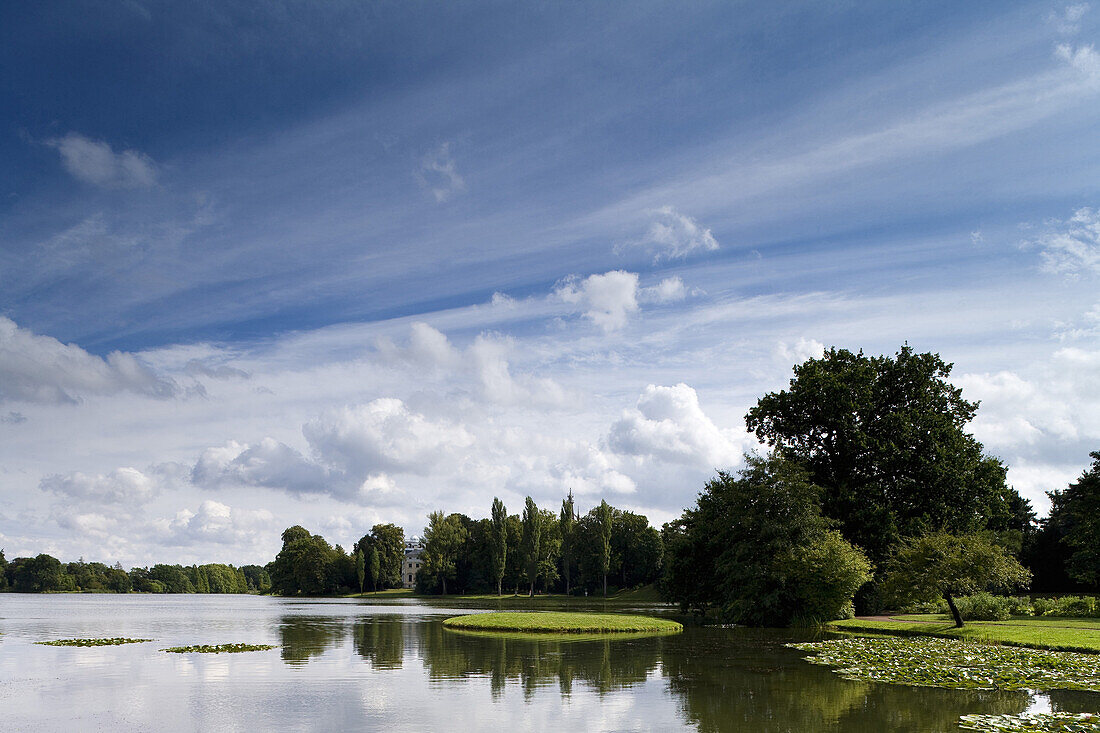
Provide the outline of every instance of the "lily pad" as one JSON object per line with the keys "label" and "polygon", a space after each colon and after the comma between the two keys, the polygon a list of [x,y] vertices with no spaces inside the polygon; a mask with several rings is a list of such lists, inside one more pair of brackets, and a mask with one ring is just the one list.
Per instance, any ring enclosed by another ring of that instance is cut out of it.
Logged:
{"label": "lily pad", "polygon": [[1042,690],[1059,689],[1100,691],[1100,655],[1028,649],[932,638],[871,638],[858,637],[788,645],[815,654],[805,658],[812,663],[833,666],[838,674],[847,679],[918,686],[960,689]]}
{"label": "lily pad", "polygon": [[1089,713],[1052,713],[1026,714],[1016,715],[965,715],[960,718],[959,727],[963,730],[976,731],[980,733],[1100,733],[1100,715]]}
{"label": "lily pad", "polygon": [[260,651],[265,651],[277,648],[273,645],[237,643],[235,644],[201,645],[195,645],[165,648],[160,651],[175,653],[209,653],[213,654],[228,653],[236,653]]}
{"label": "lily pad", "polygon": [[151,639],[144,639],[118,637],[114,638],[81,638],[61,639],[49,641],[35,642],[40,645],[57,646],[82,647],[109,646],[138,643],[142,643],[152,641]]}

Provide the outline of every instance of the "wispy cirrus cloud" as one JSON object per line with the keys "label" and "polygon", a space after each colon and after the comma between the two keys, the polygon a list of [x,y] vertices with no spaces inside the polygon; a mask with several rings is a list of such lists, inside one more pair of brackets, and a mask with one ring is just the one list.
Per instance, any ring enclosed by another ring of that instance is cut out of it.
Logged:
{"label": "wispy cirrus cloud", "polygon": [[426,190],[430,191],[437,202],[441,203],[445,202],[457,194],[465,190],[466,186],[465,181],[458,171],[457,164],[452,154],[450,142],[443,142],[436,148],[422,157],[416,175],[417,179]]}

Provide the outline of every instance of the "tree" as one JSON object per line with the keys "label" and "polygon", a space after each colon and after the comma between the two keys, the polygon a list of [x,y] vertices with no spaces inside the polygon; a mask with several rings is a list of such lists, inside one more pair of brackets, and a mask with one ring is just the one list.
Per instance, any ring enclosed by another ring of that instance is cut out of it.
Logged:
{"label": "tree", "polygon": [[559,529],[561,540],[561,553],[562,575],[564,579],[564,589],[566,594],[570,594],[570,573],[573,560],[573,551],[572,538],[575,521],[574,503],[572,493],[570,488],[567,498],[563,499],[559,519]]}
{"label": "tree", "polygon": [[606,500],[602,500],[596,511],[600,544],[598,548],[599,566],[603,581],[603,596],[607,597],[607,576],[610,570],[611,556],[612,509]]}
{"label": "tree", "polygon": [[811,482],[822,487],[822,514],[837,521],[844,537],[865,550],[874,562],[881,565],[902,538],[932,531],[969,532],[984,529],[1003,512],[1002,504],[1013,494],[1005,485],[1006,469],[997,459],[983,455],[983,446],[965,430],[978,408],[948,381],[952,366],[933,353],[916,354],[907,344],[893,357],[873,357],[834,348],[795,367],[788,390],[764,395],[746,416],[747,428],[784,458],[800,461],[809,469]]}
{"label": "tree", "polygon": [[356,575],[360,594],[365,591],[366,569],[366,562],[363,551],[361,548],[355,551],[354,556]]}
{"label": "tree", "polygon": [[680,603],[683,609],[701,612],[715,605],[724,621],[757,626],[783,626],[801,620],[824,621],[843,616],[856,588],[868,579],[870,566],[864,554],[829,529],[829,522],[819,513],[821,488],[812,483],[801,464],[775,456],[765,457],[751,456],[737,476],[721,472],[705,486],[694,508],[686,510],[681,518],[665,526],[664,539],[668,560],[662,586],[669,599]]}
{"label": "tree", "polygon": [[378,591],[378,580],[380,576],[380,555],[377,547],[373,546],[370,549],[370,556],[369,563],[370,575],[374,591]]}
{"label": "tree", "polygon": [[1071,578],[1081,583],[1093,586],[1100,584],[1100,451],[1090,453],[1093,463],[1090,469],[1086,470],[1077,481],[1063,490],[1049,492],[1052,504],[1049,520],[1062,526],[1062,543],[1068,556],[1065,562],[1066,571]]}
{"label": "tree", "polygon": [[494,497],[491,512],[490,525],[491,574],[496,583],[498,596],[502,595],[502,584],[507,562],[507,511],[505,506],[499,498]]}
{"label": "tree", "polygon": [[617,511],[613,513],[611,541],[612,567],[617,569],[621,588],[632,587],[654,581],[659,576],[663,553],[663,544],[659,533],[649,523],[647,517],[627,511]]}
{"label": "tree", "polygon": [[62,567],[59,560],[47,554],[40,554],[33,558],[16,558],[12,561],[13,589],[20,592],[41,592],[62,590]]}
{"label": "tree", "polygon": [[903,543],[890,562],[885,584],[888,595],[896,602],[927,601],[942,597],[947,602],[957,628],[963,627],[963,619],[953,599],[959,595],[988,590],[1009,590],[1028,585],[1031,574],[986,534],[955,535],[943,532],[937,532],[909,539]]}
{"label": "tree", "polygon": [[402,587],[402,570],[404,559],[405,538],[403,528],[389,523],[373,525],[370,534],[363,536],[354,546],[368,556],[371,548],[375,548],[379,555],[379,572],[372,577],[375,590]]}
{"label": "tree", "polygon": [[440,581],[443,595],[447,594],[446,578],[454,576],[459,551],[468,534],[457,513],[445,517],[441,511],[434,511],[429,516],[429,525],[424,529],[423,571],[430,576],[434,576]]}
{"label": "tree", "polygon": [[6,589],[8,585],[7,573],[8,569],[8,563],[4,555],[4,550],[0,548],[0,590]]}
{"label": "tree", "polygon": [[522,545],[528,580],[530,589],[529,596],[533,597],[535,583],[539,573],[540,545],[542,527],[537,506],[529,495],[525,501],[525,506],[522,518]]}

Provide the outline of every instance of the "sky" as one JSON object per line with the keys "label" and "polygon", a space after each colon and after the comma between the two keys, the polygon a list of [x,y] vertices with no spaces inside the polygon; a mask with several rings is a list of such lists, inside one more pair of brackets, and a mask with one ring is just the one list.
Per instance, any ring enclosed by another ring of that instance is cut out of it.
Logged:
{"label": "sky", "polygon": [[419,535],[432,509],[486,516],[495,495],[517,514],[526,495],[552,510],[571,489],[582,512],[603,499],[662,523],[679,515],[717,470],[735,470],[757,446],[743,419],[760,395],[786,387],[794,365],[831,347],[892,355],[905,343],[954,363],[951,380],[981,405],[970,429],[1042,515],[1050,508],[1045,493],[1077,478],[1100,443],[1100,6],[1043,2],[733,3],[166,2],[115,0],[0,4],[0,545],[9,557],[41,553],[130,565],[160,562],[264,562],[274,557],[283,528],[297,523],[346,547],[380,521]]}

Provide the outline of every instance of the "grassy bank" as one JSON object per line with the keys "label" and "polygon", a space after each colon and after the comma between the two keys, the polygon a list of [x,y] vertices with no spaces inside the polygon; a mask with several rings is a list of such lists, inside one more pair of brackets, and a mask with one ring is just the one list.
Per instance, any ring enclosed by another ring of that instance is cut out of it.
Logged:
{"label": "grassy bank", "polygon": [[447,619],[442,623],[445,627],[464,630],[567,634],[572,633],[671,632],[683,630],[681,624],[670,620],[626,614],[602,614],[559,612],[495,612],[465,615]]}
{"label": "grassy bank", "polygon": [[1038,617],[1020,617],[1005,621],[983,622],[978,621],[968,622],[964,628],[958,629],[944,616],[929,614],[898,617],[906,619],[885,621],[860,619],[836,621],[828,624],[827,629],[846,632],[858,632],[902,636],[921,636],[959,639],[1041,649],[1100,653],[1100,620],[1090,619]]}

